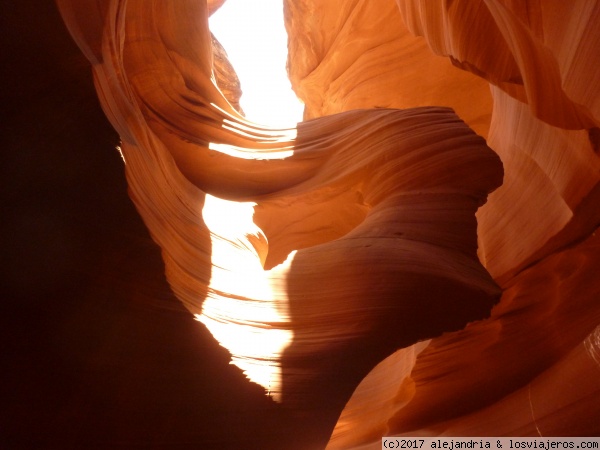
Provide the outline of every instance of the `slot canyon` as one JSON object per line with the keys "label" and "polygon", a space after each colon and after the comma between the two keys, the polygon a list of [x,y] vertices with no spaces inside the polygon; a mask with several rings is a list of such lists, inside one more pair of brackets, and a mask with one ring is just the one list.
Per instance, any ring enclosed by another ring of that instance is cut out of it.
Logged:
{"label": "slot canyon", "polygon": [[246,120],[239,104],[243,89],[225,51],[208,29],[208,18],[225,0],[30,0],[0,3],[3,54],[2,91],[2,315],[3,361],[0,448],[13,449],[380,449],[382,436],[600,436],[600,47],[600,2],[591,0],[282,0],[288,43],[287,71],[294,91],[305,105],[303,121],[291,128],[276,128]]}

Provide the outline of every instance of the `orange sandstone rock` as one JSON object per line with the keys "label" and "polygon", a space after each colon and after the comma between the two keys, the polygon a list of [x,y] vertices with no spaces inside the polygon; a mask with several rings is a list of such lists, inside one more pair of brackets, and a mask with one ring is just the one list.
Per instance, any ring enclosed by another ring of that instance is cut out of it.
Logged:
{"label": "orange sandstone rock", "polygon": [[[168,3],[137,0],[108,2],[105,14],[80,16],[78,2],[60,1],[67,25],[84,50],[90,49],[97,90],[106,114],[120,134],[131,196],[156,242],[161,246],[168,279],[176,295],[232,354],[232,362],[308,425],[307,444],[324,445],[344,405],[357,384],[376,364],[397,350],[488,316],[501,291],[478,260],[475,212],[502,180],[502,166],[496,154],[448,108],[434,106],[402,110],[383,108],[350,111],[303,122],[296,129],[274,130],[250,123],[237,113],[214,83],[211,39],[207,24],[208,8],[197,0]],[[288,218],[269,214],[270,205],[291,204],[300,211],[311,211],[311,204],[336,205],[330,212],[340,212],[345,219],[336,221],[326,214],[287,230]],[[104,30],[101,35],[89,36],[79,30],[87,27]],[[252,220],[254,203],[257,207],[257,223],[266,223],[264,232]],[[323,227],[333,230],[307,237],[313,229]],[[276,256],[264,270],[272,246]]]}
{"label": "orange sandstone rock", "polygon": [[284,4],[289,41],[288,70],[293,89],[305,103],[305,119],[358,108],[405,108],[434,105],[452,107],[463,120],[482,136],[487,136],[491,111],[491,100],[487,83],[471,74],[457,69],[445,59],[433,55],[424,40],[412,35],[405,25],[397,5],[391,0],[378,1],[354,0],[340,3],[315,0],[297,2],[286,0]]}
{"label": "orange sandstone rock", "polygon": [[[505,167],[504,183],[479,212],[479,253],[485,266],[506,291],[490,319],[471,324],[463,331],[432,340],[427,349],[403,349],[376,368],[360,385],[341,416],[327,448],[378,448],[381,434],[493,435],[497,430],[518,435],[597,434],[600,429],[587,417],[597,415],[598,382],[591,381],[580,388],[557,394],[552,384],[562,376],[589,379],[597,364],[594,329],[600,320],[597,303],[598,283],[591,279],[599,264],[592,256],[599,218],[597,130],[598,83],[596,75],[600,36],[592,25],[600,10],[597,2],[565,2],[456,1],[422,2],[397,0],[402,19],[412,33],[422,36],[434,54],[447,56],[453,65],[491,82],[493,110],[487,143],[500,155]],[[319,48],[313,41],[323,41],[331,48],[343,48],[347,40],[359,47],[362,40],[352,33],[378,18],[368,14],[302,22],[301,9],[290,6],[289,29],[309,28],[310,48]],[[317,58],[318,69],[297,49],[291,37],[290,74],[300,95],[312,74],[333,72],[336,63],[325,56]],[[326,85],[319,101],[325,105],[342,105],[346,98],[354,100],[352,86],[341,96]],[[441,72],[437,76],[438,89],[451,95],[454,81]],[[411,62],[414,53],[409,49],[396,51],[393,61]],[[311,2],[311,15],[333,8],[328,2]],[[415,79],[397,91],[420,92],[421,80]],[[368,38],[381,40],[390,33],[383,24]],[[338,80],[355,70],[354,66],[334,75]],[[352,106],[374,107],[366,97]],[[395,91],[382,89],[377,95],[395,96]],[[544,405],[542,416],[537,413],[542,396]],[[479,108],[486,100],[482,98],[471,107]],[[379,401],[386,406],[373,415]],[[396,373],[391,373],[395,364],[402,364]],[[308,39],[300,36],[295,42],[303,43]],[[468,114],[456,108],[463,118]],[[415,360],[406,357],[419,353]]]}
{"label": "orange sandstone rock", "polygon": [[[378,448],[382,434],[543,434],[597,434],[598,396],[597,326],[600,320],[598,269],[598,141],[599,111],[597,65],[600,35],[593,26],[600,12],[597,2],[436,1],[382,0],[284,2],[290,40],[289,72],[294,88],[307,106],[305,120],[294,129],[275,130],[245,121],[215,83],[215,64],[207,19],[211,6],[197,1],[166,2],[143,0],[91,2],[57,1],[70,32],[93,67],[97,91],[107,116],[120,135],[131,196],[153,237],[162,250],[168,280],[179,299],[232,355],[232,362],[298,419],[306,447]],[[568,380],[572,385],[556,394],[557,380]]]}

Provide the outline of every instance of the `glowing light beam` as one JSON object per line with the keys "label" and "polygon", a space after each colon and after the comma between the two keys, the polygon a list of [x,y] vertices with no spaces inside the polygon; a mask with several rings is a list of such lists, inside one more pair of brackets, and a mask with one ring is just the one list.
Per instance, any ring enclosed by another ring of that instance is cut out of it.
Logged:
{"label": "glowing light beam", "polygon": [[240,80],[243,93],[240,103],[248,119],[261,124],[276,127],[293,127],[302,119],[303,105],[297,98],[292,90],[286,71],[287,45],[287,36],[284,25],[282,0],[261,0],[257,1],[239,0],[228,0],[210,19],[210,29],[224,47],[233,66]]}

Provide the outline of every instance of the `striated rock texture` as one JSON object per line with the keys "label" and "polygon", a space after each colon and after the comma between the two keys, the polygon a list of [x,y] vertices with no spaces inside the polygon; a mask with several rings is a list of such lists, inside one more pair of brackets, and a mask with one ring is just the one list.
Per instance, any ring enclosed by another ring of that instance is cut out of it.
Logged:
{"label": "striated rock texture", "polygon": [[[26,281],[29,267],[11,262],[23,310],[5,341],[17,350],[5,383],[2,440],[10,448],[192,446],[200,448],[379,448],[381,435],[593,435],[599,433],[599,370],[598,175],[597,15],[597,2],[437,1],[285,1],[290,44],[289,72],[295,88],[307,105],[305,121],[293,129],[279,130],[248,122],[234,108],[240,86],[208,31],[207,16],[223,2],[138,0],[57,0],[57,4],[69,32],[92,69],[96,92],[105,114],[120,137],[129,194],[161,252],[170,291],[159,275],[164,266],[124,205],[113,211],[111,199],[119,191],[62,189],[59,196],[78,202],[80,212],[69,212],[95,233],[89,256],[77,259],[77,248],[43,205],[38,208],[46,220],[35,226],[30,214],[10,222],[4,237],[25,227],[29,253],[39,253],[46,276]],[[46,54],[42,44],[16,39],[34,32],[19,27],[50,8],[39,3],[39,12],[24,2],[10,27],[24,77],[34,86],[23,99],[9,94],[9,163],[38,148],[45,163],[33,173],[34,186],[62,171],[45,152],[63,158],[62,145],[97,157],[118,142],[93,107],[91,86],[78,81],[89,68],[61,36]],[[39,231],[59,228],[56,255],[44,254]],[[68,172],[60,182],[82,169],[95,176],[103,161]],[[257,385],[242,381],[242,372],[224,368],[229,360]],[[8,196],[30,184],[16,180]],[[93,178],[112,188],[115,178]],[[182,315],[171,293],[189,310]],[[4,7],[2,21],[16,13]],[[23,83],[15,76],[2,75],[11,83]],[[44,89],[34,80],[53,80]],[[91,285],[76,275],[84,271]]]}
{"label": "striated rock texture", "polygon": [[[80,17],[81,3],[64,0],[58,4],[73,36],[92,64],[96,88],[105,113],[120,135],[130,194],[152,235],[162,249],[168,282],[181,301],[232,355],[232,361],[296,418],[308,432],[302,445],[324,446],[343,406],[360,380],[380,361],[398,349],[464,326],[469,322],[488,316],[501,291],[478,261],[475,212],[502,180],[502,167],[496,154],[447,107],[357,110],[304,122],[290,130],[274,130],[250,123],[236,113],[213,82],[212,48],[205,5],[194,0],[174,3],[139,1],[105,3],[105,13]],[[289,204],[300,217],[273,214]],[[85,35],[82,29],[104,30],[100,36]],[[308,214],[317,207],[323,212],[317,217]]]}
{"label": "striated rock texture", "polygon": [[299,2],[284,1],[287,29],[289,36],[288,72],[295,92],[306,103],[305,118],[311,118],[358,108],[405,108],[434,105],[449,106],[479,134],[485,137],[488,133],[492,105],[488,83],[474,75],[456,68],[445,59],[434,56],[423,39],[414,36],[406,27],[397,5],[392,1],[371,2],[353,0],[341,2],[313,1]]}
{"label": "striated rock texture", "polygon": [[[505,171],[504,182],[478,214],[481,260],[505,292],[489,319],[468,325],[464,330],[435,339],[425,348],[403,349],[377,367],[362,383],[342,414],[328,448],[379,448],[379,437],[386,434],[437,435],[598,435],[600,382],[597,354],[600,286],[596,280],[598,243],[600,162],[596,135],[599,121],[597,62],[600,58],[600,35],[595,26],[600,10],[598,2],[445,1],[427,2],[404,0],[378,2],[347,1],[337,16],[331,1],[285,2],[290,43],[289,70],[294,88],[307,105],[308,118],[358,107],[399,106],[416,106],[428,96],[436,103],[453,107],[463,119],[486,137],[488,144],[502,159]],[[441,68],[432,73],[420,70],[431,59]],[[490,86],[493,104],[489,104],[489,94],[476,90],[485,80]],[[465,71],[459,79],[450,65]],[[477,117],[489,120],[489,126],[478,124]],[[469,82],[469,73],[480,78],[478,83]],[[382,48],[396,48],[393,57]],[[472,95],[466,103],[461,91]]]}
{"label": "striated rock texture", "polygon": [[240,82],[234,69],[228,59],[228,55],[223,47],[213,34],[211,33],[213,64],[213,71],[216,83],[223,95],[233,107],[237,111],[241,114],[244,115],[240,105],[240,100],[242,93]]}

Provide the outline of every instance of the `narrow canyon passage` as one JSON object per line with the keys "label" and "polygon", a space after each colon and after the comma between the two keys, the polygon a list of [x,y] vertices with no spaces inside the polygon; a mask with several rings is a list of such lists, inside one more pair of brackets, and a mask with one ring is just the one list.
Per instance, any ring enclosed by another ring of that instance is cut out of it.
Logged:
{"label": "narrow canyon passage", "polygon": [[[238,448],[379,448],[382,435],[439,435],[592,436],[598,434],[600,284],[597,279],[600,163],[594,136],[600,122],[597,73],[600,36],[593,24],[600,18],[598,2],[441,1],[427,8],[415,0],[283,2],[289,44],[288,70],[294,90],[306,105],[304,123],[282,130],[254,124],[240,116],[212,79],[219,55],[207,28],[206,17],[221,2],[155,2],[138,0],[87,2],[63,0],[2,6],[3,43],[9,62],[2,74],[3,122],[3,234],[5,251],[3,331],[6,345],[0,442],[10,448]],[[209,211],[218,196],[232,203],[227,212]],[[233,76],[222,58],[221,77]]]}

